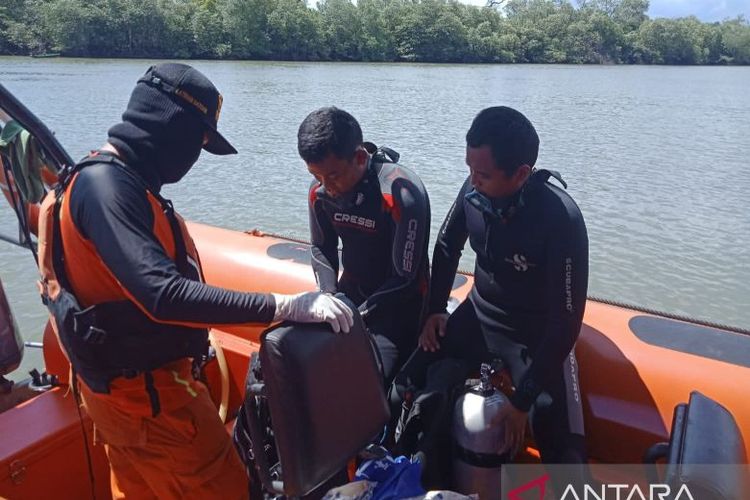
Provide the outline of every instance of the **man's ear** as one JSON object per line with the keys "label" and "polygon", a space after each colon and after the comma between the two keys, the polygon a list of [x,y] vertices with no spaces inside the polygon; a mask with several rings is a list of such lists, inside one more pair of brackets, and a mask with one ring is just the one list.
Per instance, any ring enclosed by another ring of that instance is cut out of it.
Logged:
{"label": "man's ear", "polygon": [[369,156],[368,152],[363,148],[365,147],[360,147],[355,151],[355,155],[354,158],[357,165],[362,165],[366,164],[369,157]]}
{"label": "man's ear", "polygon": [[519,188],[524,185],[524,184],[528,179],[532,171],[532,167],[527,164],[523,164],[516,171],[513,176],[514,184],[517,188]]}

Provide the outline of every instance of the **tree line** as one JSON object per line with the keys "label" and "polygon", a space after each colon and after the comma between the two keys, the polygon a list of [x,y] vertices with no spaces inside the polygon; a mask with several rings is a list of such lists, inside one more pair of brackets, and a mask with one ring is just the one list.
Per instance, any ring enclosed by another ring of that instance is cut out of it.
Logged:
{"label": "tree line", "polygon": [[750,64],[750,24],[742,17],[714,23],[703,23],[695,17],[668,19],[647,17],[648,0],[579,0],[575,6],[567,0],[489,0],[486,7],[469,6],[452,0],[356,0],[320,0],[313,9],[303,0],[3,0],[0,10],[0,54],[35,54],[55,52],[65,56],[340,61],[395,61],[489,63],[676,64]]}

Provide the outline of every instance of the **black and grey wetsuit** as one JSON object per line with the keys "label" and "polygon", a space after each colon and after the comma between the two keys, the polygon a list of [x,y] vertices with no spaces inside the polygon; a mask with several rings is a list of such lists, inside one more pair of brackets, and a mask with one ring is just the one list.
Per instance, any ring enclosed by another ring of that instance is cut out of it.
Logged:
{"label": "black and grey wetsuit", "polygon": [[[429,199],[421,180],[411,171],[395,163],[383,163],[370,160],[364,176],[350,192],[337,198],[328,195],[324,187],[315,180],[309,190],[309,205],[313,268],[319,288],[326,293],[342,292],[358,305],[379,347],[387,381],[401,364],[403,357],[415,346],[428,287],[429,265],[427,255],[430,219]],[[343,271],[339,279],[338,239],[342,242],[341,260]]]}
{"label": "black and grey wetsuit", "polygon": [[561,188],[548,182],[551,172],[542,170],[534,172],[521,192],[507,200],[493,200],[494,211],[482,212],[465,198],[472,188],[467,179],[441,228],[434,251],[429,313],[445,312],[448,299],[460,256],[467,238],[476,254],[475,281],[469,296],[449,318],[446,337],[441,344],[440,355],[468,358],[477,367],[479,362],[499,356],[510,370],[517,390],[511,398],[513,405],[526,412],[531,409],[532,427],[545,463],[576,462],[584,459],[582,409],[573,348],[581,327],[587,294],[588,272],[588,237],[582,214],[572,198]]}

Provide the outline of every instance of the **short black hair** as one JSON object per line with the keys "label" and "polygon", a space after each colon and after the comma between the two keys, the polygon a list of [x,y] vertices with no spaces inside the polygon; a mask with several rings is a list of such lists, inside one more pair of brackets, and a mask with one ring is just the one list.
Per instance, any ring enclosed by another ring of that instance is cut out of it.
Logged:
{"label": "short black hair", "polygon": [[523,114],[516,110],[505,106],[497,106],[484,109],[475,117],[466,136],[467,145],[472,148],[478,148],[486,145],[490,146],[496,167],[504,171],[508,175],[513,175],[519,167],[525,164],[533,167],[538,157],[539,143],[539,138],[535,129],[532,124]]}
{"label": "short black hair", "polygon": [[298,132],[298,151],[303,160],[308,163],[320,162],[331,153],[339,158],[347,160],[352,159],[357,149],[363,142],[363,135],[359,123],[352,115],[341,109],[332,106],[318,109],[309,114],[300,125]]}

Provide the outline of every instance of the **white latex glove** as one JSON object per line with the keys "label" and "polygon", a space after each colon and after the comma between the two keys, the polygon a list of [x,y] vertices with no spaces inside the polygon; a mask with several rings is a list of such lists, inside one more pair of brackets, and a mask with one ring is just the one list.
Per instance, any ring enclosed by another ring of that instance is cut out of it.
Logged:
{"label": "white latex glove", "polygon": [[348,333],[353,325],[353,312],[345,303],[333,296],[320,292],[306,292],[294,295],[273,294],[276,301],[276,309],[273,321],[288,320],[305,323],[328,322],[336,333],[340,331]]}

